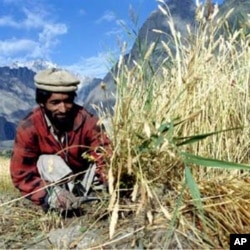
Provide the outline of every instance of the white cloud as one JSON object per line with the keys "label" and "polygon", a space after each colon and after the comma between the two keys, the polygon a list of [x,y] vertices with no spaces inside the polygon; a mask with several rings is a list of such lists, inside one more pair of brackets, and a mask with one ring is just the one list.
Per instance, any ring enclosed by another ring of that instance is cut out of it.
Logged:
{"label": "white cloud", "polygon": [[47,27],[51,27],[55,30],[54,34],[59,35],[63,34],[67,32],[67,27],[65,24],[61,23],[57,23],[47,18],[46,19],[46,14],[41,12],[37,13],[27,9],[28,8],[23,8],[22,13],[23,11],[24,17],[22,20],[15,19],[15,17],[9,15],[1,17],[0,20],[0,26],[11,27],[21,29],[40,29],[45,30],[49,28]]}
{"label": "white cloud", "polygon": [[32,29],[36,29],[43,28],[45,25],[46,27],[47,22],[50,22],[46,15],[48,14],[44,11],[41,11],[37,12],[33,10],[30,10],[25,7],[22,10],[25,16],[24,20],[21,22],[20,27],[21,28]]}
{"label": "white cloud", "polygon": [[65,25],[61,24],[51,24],[47,23],[43,28],[41,32],[38,34],[39,38],[39,42],[42,48],[44,48],[44,50],[48,52],[57,45],[59,41],[57,38],[60,35],[67,33],[67,28]]}
{"label": "white cloud", "polygon": [[10,27],[20,29],[33,29],[42,28],[47,23],[49,19],[45,16],[48,14],[44,10],[40,9],[40,11],[36,11],[33,9],[28,9],[28,8],[24,6],[22,7],[17,7],[18,9],[18,14],[14,15],[7,15],[0,17],[0,26],[4,27]]}
{"label": "white cloud", "polygon": [[72,65],[64,65],[63,68],[65,68],[74,72],[78,73],[78,74],[83,76],[94,77],[103,78],[107,73],[110,69],[111,65],[109,65],[108,60],[109,55],[108,54],[100,53],[97,57],[81,58],[80,61],[79,61]]}
{"label": "white cloud", "polygon": [[[5,65],[11,64],[15,61],[23,62],[35,60],[39,58],[50,61],[52,56],[55,54],[59,55],[59,62],[67,53],[67,51],[60,50],[60,45],[57,52],[57,45],[61,42],[60,38],[69,32],[69,28],[64,22],[56,20],[57,16],[56,10],[52,0],[51,5],[43,5],[49,1],[31,0],[0,0],[0,4],[3,3],[8,4],[6,10],[10,10],[13,12],[5,12],[4,16],[0,15],[0,28],[1,32],[0,49],[0,64],[6,63]],[[83,76],[96,77],[103,78],[107,73],[111,67],[107,61],[107,55],[103,54],[99,54],[97,57],[82,58],[71,65],[61,65],[64,63],[60,63],[60,67],[66,68]],[[96,23],[106,22],[111,23],[114,28],[109,35],[119,33],[117,19],[114,13],[110,11],[106,11],[102,17]],[[86,14],[82,8],[78,13],[82,15]],[[68,18],[65,18],[65,22],[71,23]],[[64,59],[65,64],[67,64],[67,59]]]}
{"label": "white cloud", "polygon": [[[13,58],[17,57],[21,54],[25,55],[26,58],[35,59],[38,57],[48,59],[51,53],[55,47],[59,42],[59,36],[66,34],[68,32],[68,28],[65,24],[60,22],[56,22],[50,18],[46,10],[40,6],[39,11],[36,9],[39,7],[35,6],[33,9],[28,8],[25,4],[17,10],[20,12],[16,16],[7,15],[0,17],[0,27],[5,28],[14,28],[13,33],[11,29],[6,32],[5,39],[0,40],[0,50],[1,56],[5,55],[9,57],[13,55]],[[19,29],[19,35],[18,36],[14,29]],[[11,1],[8,1],[8,4],[11,4]],[[24,33],[20,33],[23,29]],[[14,8],[14,4],[12,7]]]}
{"label": "white cloud", "polygon": [[111,11],[106,11],[103,15],[102,17],[101,17],[97,20],[96,21],[97,24],[99,24],[103,22],[111,22],[115,20],[116,20],[116,18],[115,14]]}
{"label": "white cloud", "polygon": [[21,53],[32,53],[34,50],[38,45],[35,41],[30,40],[26,39],[19,39],[21,40],[13,39],[9,39],[11,40],[1,41],[0,42],[0,52],[1,56],[8,56],[15,55]]}
{"label": "white cloud", "polygon": [[0,19],[0,26],[14,27],[17,28],[21,25],[12,18],[14,17],[8,16],[2,16]]}
{"label": "white cloud", "polygon": [[124,30],[125,29],[121,28],[126,26],[126,22],[122,19],[118,19],[115,14],[111,11],[106,11],[102,17],[95,21],[97,22],[94,23],[101,24],[103,22],[113,22],[113,28],[109,30],[106,32],[105,33],[106,36],[117,36],[124,32]]}

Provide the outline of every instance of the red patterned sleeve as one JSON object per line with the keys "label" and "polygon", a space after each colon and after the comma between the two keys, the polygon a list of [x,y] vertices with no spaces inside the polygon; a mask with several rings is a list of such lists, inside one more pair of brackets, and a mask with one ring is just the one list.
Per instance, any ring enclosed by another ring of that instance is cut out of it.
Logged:
{"label": "red patterned sleeve", "polygon": [[99,177],[101,181],[106,182],[107,180],[107,162],[108,158],[110,158],[112,153],[111,146],[111,142],[106,133],[104,128],[98,125],[98,119],[93,116],[86,120],[88,121],[86,125],[87,129],[87,135],[86,133],[89,142],[90,148],[89,154],[90,152],[90,154],[94,159],[97,165],[97,168],[96,173]]}
{"label": "red patterned sleeve", "polygon": [[20,190],[21,194],[32,201],[38,205],[43,205],[45,197],[47,193],[44,187],[45,185],[38,172],[36,164],[38,157],[38,152],[37,137],[34,128],[32,128],[32,124],[27,121],[20,124],[17,130],[16,136],[13,149],[13,153],[10,164],[10,170],[12,181],[16,188]]}

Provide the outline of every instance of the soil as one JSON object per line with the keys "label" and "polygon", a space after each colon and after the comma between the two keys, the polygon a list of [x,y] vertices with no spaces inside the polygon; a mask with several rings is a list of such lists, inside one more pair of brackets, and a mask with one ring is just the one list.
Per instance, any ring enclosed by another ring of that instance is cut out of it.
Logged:
{"label": "soil", "polygon": [[[60,215],[53,213],[49,213],[45,214],[38,206],[34,205],[27,199],[13,200],[19,197],[5,194],[0,196],[0,214],[2,218],[0,229],[0,249],[162,249],[166,244],[167,231],[169,224],[160,211],[155,210],[150,212],[146,208],[142,208],[141,212],[137,213],[135,209],[140,204],[133,204],[129,199],[123,198],[118,214],[116,226],[112,228],[112,215],[108,210],[108,200],[96,203],[89,203],[83,204],[80,210],[65,214]],[[197,246],[187,237],[176,231],[170,241],[167,241],[169,247],[173,249],[184,248],[190,248],[190,246]],[[110,238],[110,233],[113,229],[113,236]],[[9,200],[12,203],[6,204]]]}

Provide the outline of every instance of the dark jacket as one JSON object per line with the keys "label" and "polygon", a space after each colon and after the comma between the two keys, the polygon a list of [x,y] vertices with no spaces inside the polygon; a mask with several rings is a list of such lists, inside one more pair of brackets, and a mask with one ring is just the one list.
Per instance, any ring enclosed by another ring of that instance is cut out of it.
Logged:
{"label": "dark jacket", "polygon": [[27,117],[22,120],[18,126],[10,165],[11,177],[15,186],[21,191],[21,193],[38,205],[42,205],[47,194],[46,189],[43,188],[46,184],[41,178],[38,172],[36,164],[39,156],[42,154],[58,154],[66,161],[74,173],[77,173],[87,169],[89,165],[88,160],[82,157],[83,153],[86,152],[96,161],[97,167],[97,174],[102,175],[103,168],[105,165],[103,156],[98,149],[100,146],[107,149],[109,148],[110,142],[102,129],[97,125],[98,119],[89,113],[83,108],[75,104],[74,109],[77,114],[74,122],[73,129],[67,133],[68,137],[68,145],[61,145],[50,132],[45,119],[42,109],[39,107],[35,108]]}

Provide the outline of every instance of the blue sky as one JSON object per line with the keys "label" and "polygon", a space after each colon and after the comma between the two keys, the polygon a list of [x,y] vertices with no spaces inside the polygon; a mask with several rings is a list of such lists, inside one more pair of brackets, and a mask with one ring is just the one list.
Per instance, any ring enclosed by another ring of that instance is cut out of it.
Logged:
{"label": "blue sky", "polygon": [[[120,41],[129,41],[130,39],[121,24],[129,28],[139,28],[153,10],[157,9],[157,0],[0,0],[0,66],[11,64],[16,61],[23,62],[38,59],[48,60],[60,66],[87,76],[94,77],[103,77],[108,70],[107,59],[118,54]],[[135,14],[139,21],[135,26],[131,19],[131,13]]]}

